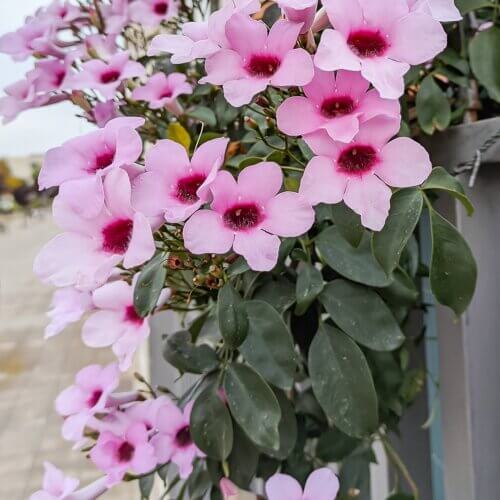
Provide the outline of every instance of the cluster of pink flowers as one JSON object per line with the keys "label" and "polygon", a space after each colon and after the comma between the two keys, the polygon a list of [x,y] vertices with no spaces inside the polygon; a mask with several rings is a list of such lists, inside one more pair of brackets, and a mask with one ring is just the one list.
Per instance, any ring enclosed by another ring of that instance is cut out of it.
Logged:
{"label": "cluster of pink flowers", "polygon": [[[47,463],[44,488],[31,499],[93,499],[124,478],[125,473],[144,474],[168,462],[176,464],[183,479],[191,473],[194,459],[204,456],[193,442],[188,428],[192,401],[182,409],[165,397],[143,402],[137,393],[116,393],[120,372],[130,368],[134,354],[150,333],[148,317],[139,315],[133,303],[136,270],[156,254],[155,232],[165,224],[181,224],[184,247],[194,255],[234,253],[243,256],[253,271],[271,271],[277,264],[281,238],[298,237],[308,232],[316,220],[313,207],[321,203],[335,204],[342,201],[359,215],[366,229],[382,230],[390,209],[392,189],[421,185],[431,172],[431,162],[424,148],[409,138],[397,137],[401,124],[399,99],[404,92],[404,75],[412,65],[426,63],[446,47],[446,34],[440,23],[460,18],[452,0],[324,0],[319,12],[316,0],[279,0],[283,16],[270,28],[252,16],[261,8],[259,0],[234,0],[204,20],[186,23],[178,34],[158,34],[149,46],[149,56],[169,53],[174,65],[204,59],[206,75],[198,82],[222,86],[225,99],[234,106],[245,106],[269,87],[281,88],[288,96],[276,110],[276,126],[285,136],[301,137],[315,154],[303,171],[298,192],[283,190],[284,178],[281,166],[268,160],[241,169],[236,179],[224,165],[229,139],[219,138],[202,143],[190,156],[181,144],[166,138],[146,147],[140,133],[144,118],[120,116],[120,107],[127,100],[144,102],[152,110],[167,110],[174,119],[184,113],[177,97],[193,93],[193,85],[184,74],[156,72],[134,60],[123,46],[121,35],[126,27],[137,23],[151,29],[164,28],[181,7],[177,0],[114,0],[78,5],[58,0],[38,11],[21,29],[0,37],[0,50],[20,61],[34,55],[38,61],[24,79],[7,87],[0,101],[0,113],[6,122],[25,110],[85,96],[89,105],[86,116],[101,128],[47,152],[39,178],[40,188],[58,187],[52,213],[62,232],[43,247],[33,265],[40,279],[57,287],[45,336],[50,337],[86,316],[81,338],[90,347],[111,347],[119,362],[106,367],[92,365],[79,372],[73,385],[60,394],[55,407],[64,420],[62,434],[79,448],[97,435],[89,456],[105,478],[78,490],[78,482]],[[278,473],[266,483],[268,500],[333,500],[338,493],[338,479],[326,468],[313,472],[304,489],[292,478]],[[227,480],[220,485],[226,498],[238,498],[238,489]],[[164,289],[158,303],[168,301],[170,290]],[[321,31],[317,49],[313,37]],[[86,36],[74,38],[75,30]]]}

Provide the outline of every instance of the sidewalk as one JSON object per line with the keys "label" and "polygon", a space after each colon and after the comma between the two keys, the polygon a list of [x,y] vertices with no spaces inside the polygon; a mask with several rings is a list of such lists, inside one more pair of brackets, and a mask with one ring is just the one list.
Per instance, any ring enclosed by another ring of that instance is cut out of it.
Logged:
{"label": "sidewalk", "polygon": [[[0,219],[6,224],[6,232],[0,232],[0,498],[7,500],[26,500],[32,492],[41,486],[44,460],[50,461],[70,475],[77,477],[85,484],[97,478],[99,474],[88,460],[79,452],[71,450],[71,444],[64,441],[60,435],[61,420],[54,412],[54,399],[61,390],[73,382],[75,373],[84,366],[91,363],[105,364],[113,360],[112,354],[107,350],[88,349],[83,346],[79,334],[79,327],[69,328],[59,336],[49,341],[43,341],[43,329],[46,323],[45,313],[51,299],[52,289],[40,283],[32,272],[32,261],[39,248],[57,232],[51,221],[49,212],[44,212],[41,217],[26,219],[22,214]],[[101,498],[107,500],[132,500],[140,497],[137,484],[119,485]]]}

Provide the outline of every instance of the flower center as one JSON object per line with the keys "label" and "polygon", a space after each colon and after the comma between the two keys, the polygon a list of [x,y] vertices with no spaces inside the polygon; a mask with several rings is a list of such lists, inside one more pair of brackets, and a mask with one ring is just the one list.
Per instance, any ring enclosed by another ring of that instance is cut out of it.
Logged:
{"label": "flower center", "polygon": [[125,320],[131,323],[138,324],[142,324],[144,320],[145,319],[140,316],[139,316],[135,309],[134,305],[128,305],[125,311]]}
{"label": "flower center", "polygon": [[55,80],[55,86],[58,87],[61,85],[65,77],[66,73],[66,71],[61,69],[55,75],[54,82]]}
{"label": "flower center", "polygon": [[256,205],[252,204],[241,204],[243,205],[238,205],[226,211],[223,216],[224,224],[229,228],[235,231],[242,231],[253,228],[260,223],[262,217],[260,211]]}
{"label": "flower center", "polygon": [[281,62],[279,58],[273,55],[267,54],[260,55],[252,55],[246,67],[247,72],[251,75],[261,78],[268,77],[272,76],[277,70],[280,66]]}
{"label": "flower center", "polygon": [[176,195],[177,199],[183,203],[188,204],[196,203],[199,199],[197,192],[199,188],[203,183],[206,179],[204,175],[200,174],[196,174],[189,177],[183,178],[178,181]]}
{"label": "flower center", "polygon": [[90,169],[92,174],[97,171],[105,168],[109,166],[113,163],[115,155],[115,151],[107,150],[101,152],[96,155],[93,168]]}
{"label": "flower center", "polygon": [[154,12],[158,15],[165,15],[167,11],[168,5],[168,3],[166,2],[159,2],[154,5]]}
{"label": "flower center", "polygon": [[185,426],[178,431],[175,437],[175,441],[178,446],[182,448],[189,446],[192,442],[192,440],[189,426]]}
{"label": "flower center", "polygon": [[115,82],[119,79],[121,73],[117,70],[111,69],[101,74],[101,75],[100,79],[102,84],[106,84],[110,83]]}
{"label": "flower center", "polygon": [[325,117],[329,118],[333,118],[344,115],[347,115],[353,112],[356,106],[354,101],[351,97],[347,96],[331,96],[333,97],[326,98],[321,105],[321,112]]}
{"label": "flower center", "polygon": [[172,91],[170,89],[167,89],[163,90],[159,97],[161,99],[168,98],[172,97]]}
{"label": "flower center", "polygon": [[113,222],[106,226],[102,231],[103,239],[103,243],[102,247],[104,251],[116,254],[124,254],[128,247],[131,238],[133,226],[133,221],[129,219],[121,219]]}
{"label": "flower center", "polygon": [[87,401],[88,408],[92,408],[97,404],[101,397],[103,393],[104,392],[100,389],[95,389]]}
{"label": "flower center", "polygon": [[360,145],[353,145],[342,152],[338,159],[338,164],[342,170],[343,170],[347,173],[362,173],[371,169],[378,160],[376,151],[372,146]]}
{"label": "flower center", "polygon": [[388,44],[386,40],[380,32],[381,31],[364,30],[360,30],[351,33],[348,38],[347,42],[353,52],[354,52],[360,57],[367,58],[382,56],[388,48]]}
{"label": "flower center", "polygon": [[123,442],[120,446],[117,451],[117,457],[119,462],[129,462],[132,458],[134,454],[135,449],[133,445],[128,442]]}

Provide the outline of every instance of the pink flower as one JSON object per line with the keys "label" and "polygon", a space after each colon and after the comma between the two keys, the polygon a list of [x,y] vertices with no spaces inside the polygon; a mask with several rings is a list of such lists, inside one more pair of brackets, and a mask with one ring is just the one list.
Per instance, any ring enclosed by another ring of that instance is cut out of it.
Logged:
{"label": "pink flower", "polygon": [[165,107],[175,114],[179,114],[182,109],[177,101],[177,96],[185,94],[191,94],[193,90],[192,86],[186,80],[186,76],[181,73],[172,73],[167,76],[163,73],[155,73],[144,86],[136,88],[132,93],[133,100],[140,100],[148,102],[151,109],[160,109]]}
{"label": "pink flower", "polygon": [[103,184],[105,203],[100,212],[93,218],[84,218],[72,209],[63,198],[57,197],[53,205],[54,219],[64,231],[46,244],[35,258],[34,271],[41,280],[59,287],[75,286],[83,290],[92,290],[101,285],[107,280],[115,266],[122,262],[125,268],[132,268],[145,262],[153,256],[155,247],[150,223],[144,215],[133,210],[130,203],[131,189],[127,173],[121,169],[114,169],[105,179]]}
{"label": "pink flower", "polygon": [[53,60],[42,60],[36,63],[34,69],[27,73],[27,78],[32,84],[37,92],[49,92],[58,90],[64,88],[65,84],[65,80],[68,74],[68,64],[63,61],[57,59]]}
{"label": "pink flower", "polygon": [[111,486],[120,482],[128,471],[137,474],[144,474],[149,472],[156,466],[157,462],[154,448],[149,442],[149,436],[145,425],[139,422],[130,421],[124,424],[115,426],[112,430],[106,430],[100,433],[96,443],[90,453],[90,457],[94,464],[101,470],[107,474],[107,485]]}
{"label": "pink flower", "polygon": [[36,492],[30,496],[30,500],[94,500],[106,492],[108,488],[106,485],[106,478],[101,478],[81,489],[76,491],[79,485],[79,480],[75,478],[63,475],[65,474],[49,462],[44,463],[45,472],[43,482],[43,489]]}
{"label": "pink flower", "polygon": [[368,91],[369,83],[358,73],[348,71],[328,72],[316,69],[314,79],[303,88],[306,97],[297,96],[286,99],[277,110],[277,123],[279,129],[288,135],[295,136],[310,134],[318,130],[325,130],[331,138],[338,141],[347,142],[351,141],[358,132],[361,123],[379,115],[393,116],[396,120],[400,121],[400,106],[397,100],[383,100],[375,89]]}
{"label": "pink flower", "polygon": [[92,111],[92,117],[95,121],[98,127],[103,128],[110,121],[119,116],[117,103],[112,100],[108,100],[110,101],[96,103]]}
{"label": "pink flower", "polygon": [[234,106],[241,106],[250,102],[255,95],[264,90],[270,85],[278,87],[301,86],[310,82],[315,74],[311,57],[304,49],[294,48],[302,25],[283,20],[277,21],[272,27],[268,34],[266,24],[236,12],[227,22],[225,29],[230,48],[221,50],[208,58],[205,65],[207,76],[201,79],[200,83],[210,83],[223,86],[225,99]]}
{"label": "pink flower", "polygon": [[61,186],[59,196],[65,200],[73,210],[85,217],[94,217],[103,209],[104,195],[101,178],[117,167],[134,163],[140,156],[142,152],[142,139],[135,129],[143,125],[145,119],[132,117],[120,117],[108,122],[104,128],[68,141],[61,146],[52,149],[47,152],[44,158],[38,181],[41,190],[56,186]]}
{"label": "pink flower", "polygon": [[404,92],[403,76],[412,65],[423,63],[431,59],[446,47],[447,37],[440,23],[425,14],[418,12],[410,12],[406,0],[325,0],[325,7],[334,30],[324,31],[315,56],[315,64],[321,69],[328,71],[342,69],[361,72],[364,77],[373,84],[383,98],[394,99],[399,98]]}
{"label": "pink flower", "polygon": [[116,36],[94,34],[87,37],[83,40],[86,53],[82,57],[86,59],[101,59],[108,62],[118,51],[118,47],[116,43]]}
{"label": "pink flower", "polygon": [[268,500],[335,500],[339,490],[339,482],[337,477],[329,468],[321,468],[312,472],[309,476],[303,491],[297,480],[290,476],[285,474],[276,474],[269,479],[266,483],[265,489]]}
{"label": "pink flower", "polygon": [[182,25],[182,34],[162,34],[155,37],[152,41],[147,55],[153,56],[165,52],[173,54],[170,61],[174,64],[183,64],[198,58],[205,58],[217,52],[222,48],[229,48],[229,42],[226,37],[225,30],[226,23],[235,12],[240,12],[247,15],[253,14],[260,9],[260,2],[256,0],[233,0],[227,3],[220,9],[214,12],[209,16],[208,21],[187,22]]}
{"label": "pink flower", "polygon": [[353,210],[361,216],[362,225],[377,232],[382,229],[388,214],[392,192],[388,186],[401,188],[419,185],[429,176],[432,168],[428,153],[421,145],[408,138],[397,138],[389,142],[390,138],[397,134],[398,127],[394,120],[382,116],[365,122],[351,143],[347,144],[334,141],[323,131],[307,142],[318,156],[311,160],[304,171],[299,192],[313,205],[324,203],[334,204],[343,200]]}
{"label": "pink flower", "polygon": [[115,35],[120,33],[130,20],[129,7],[129,0],[112,0],[110,5],[104,4],[101,5],[101,13],[105,22],[105,29],[106,33]]}
{"label": "pink flower", "polygon": [[462,17],[453,0],[407,0],[411,11],[423,12],[431,15],[435,20],[443,22],[460,21]]}
{"label": "pink flower", "polygon": [[179,474],[182,479],[186,478],[192,473],[194,457],[204,457],[204,455],[196,446],[191,438],[190,429],[190,415],[194,402],[190,401],[182,411],[173,404],[161,408],[158,413],[158,434],[153,437],[151,441],[154,447],[159,463],[166,463],[170,461],[177,465],[179,469]]}
{"label": "pink flower", "polygon": [[157,398],[138,402],[131,405],[125,409],[126,416],[136,422],[140,422],[145,425],[148,432],[155,431],[158,429],[158,416],[161,408],[175,406],[173,402],[167,396],[161,396]]}
{"label": "pink flower", "polygon": [[4,90],[6,96],[0,98],[0,114],[3,118],[3,124],[8,123],[13,120],[22,112],[26,110],[43,106],[49,103],[50,97],[48,94],[37,94],[31,82],[27,79],[23,79],[7,86]]}
{"label": "pink flower", "polygon": [[186,223],[184,229],[185,247],[195,254],[213,253],[223,254],[233,248],[234,252],[244,256],[251,268],[257,271],[269,271],[276,265],[280,243],[278,236],[293,237],[303,234],[311,227],[314,221],[314,211],[302,196],[292,192],[283,192],[279,194],[283,180],[281,168],[274,162],[264,162],[242,169],[237,182],[227,170],[220,172],[210,188],[214,198],[210,210],[199,210]]}
{"label": "pink flower", "polygon": [[52,308],[46,315],[52,320],[45,330],[45,339],[50,338],[58,334],[66,328],[69,324],[77,322],[81,319],[84,314],[92,309],[93,305],[90,293],[77,290],[70,287],[56,290],[53,296],[51,307]]}
{"label": "pink flower", "polygon": [[145,162],[146,172],[135,179],[133,183],[132,198],[133,206],[138,210],[148,216],[163,216],[169,222],[180,222],[185,220],[211,198],[210,187],[224,161],[225,151],[229,140],[224,137],[204,142],[195,152],[190,160],[184,147],[174,141],[168,140],[158,141],[146,154]]}
{"label": "pink flower", "polygon": [[59,28],[65,27],[78,20],[87,17],[80,8],[66,1],[54,0],[51,4],[42,10],[37,16],[37,18],[45,20]]}
{"label": "pink flower", "polygon": [[175,0],[134,0],[130,6],[130,16],[133,21],[148,27],[155,27],[167,20],[177,15],[178,11],[178,2]]}
{"label": "pink flower", "polygon": [[245,491],[241,490],[233,483],[227,478],[220,479],[220,489],[224,500],[257,500],[257,496],[255,494]]}
{"label": "pink flower", "polygon": [[145,72],[144,68],[140,63],[129,60],[129,52],[120,52],[110,57],[109,61],[94,59],[83,63],[81,72],[72,75],[68,80],[69,88],[77,90],[91,89],[97,91],[106,99],[112,99],[123,81],[131,78],[143,76]]}
{"label": "pink flower", "polygon": [[134,307],[133,294],[134,287],[123,281],[116,281],[106,284],[93,292],[93,301],[97,311],[92,314],[83,325],[82,336],[84,343],[90,347],[98,348],[112,346],[113,350],[119,361],[120,370],[125,371],[131,366],[134,353],[140,345],[150,334],[148,319],[139,316]]}
{"label": "pink flower", "polygon": [[65,418],[62,430],[62,435],[66,440],[78,442],[82,441],[84,429],[92,416],[105,410],[108,398],[119,385],[119,369],[115,363],[104,367],[97,365],[90,365],[79,371],[75,379],[75,384],[62,391],[56,399],[56,412]]}
{"label": "pink flower", "polygon": [[316,12],[318,0],[278,0],[278,4],[289,21],[297,23],[302,23],[302,28],[300,32],[302,34],[306,33],[311,28]]}

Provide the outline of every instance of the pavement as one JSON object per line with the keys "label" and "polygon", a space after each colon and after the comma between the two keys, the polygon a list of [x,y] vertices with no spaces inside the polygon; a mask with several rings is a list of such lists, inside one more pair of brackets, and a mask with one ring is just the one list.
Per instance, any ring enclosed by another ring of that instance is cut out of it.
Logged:
{"label": "pavement", "polygon": [[[65,442],[60,435],[61,419],[54,411],[54,400],[58,393],[73,382],[75,373],[84,366],[93,363],[106,364],[114,359],[109,350],[88,349],[81,343],[78,326],[69,328],[57,337],[45,342],[43,338],[43,330],[46,323],[45,314],[48,308],[53,290],[39,282],[32,272],[32,261],[39,248],[58,232],[52,222],[48,211],[41,211],[35,216],[27,217],[23,214],[0,216],[0,230],[3,222],[4,230],[0,232],[0,500],[27,500],[32,492],[40,488],[43,474],[43,461],[48,460],[68,474],[79,478],[83,486],[101,475],[81,452],[71,450],[71,443]],[[122,484],[103,496],[105,500],[140,499],[137,484]],[[131,386],[130,376],[123,389]]]}

